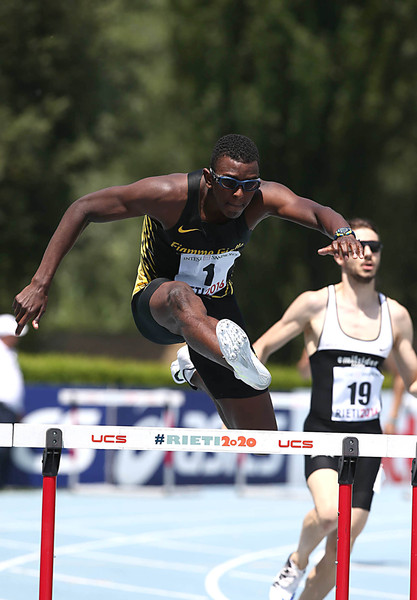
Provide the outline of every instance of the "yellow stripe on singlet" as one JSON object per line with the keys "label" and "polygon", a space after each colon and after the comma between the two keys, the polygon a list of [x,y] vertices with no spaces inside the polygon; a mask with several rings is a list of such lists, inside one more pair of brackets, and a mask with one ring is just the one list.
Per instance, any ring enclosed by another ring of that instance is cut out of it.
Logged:
{"label": "yellow stripe on singlet", "polygon": [[132,296],[145,287],[150,281],[156,277],[154,260],[153,255],[153,246],[155,239],[154,225],[150,217],[145,216],[143,222],[141,238],[141,259],[138,268],[137,275],[133,291]]}

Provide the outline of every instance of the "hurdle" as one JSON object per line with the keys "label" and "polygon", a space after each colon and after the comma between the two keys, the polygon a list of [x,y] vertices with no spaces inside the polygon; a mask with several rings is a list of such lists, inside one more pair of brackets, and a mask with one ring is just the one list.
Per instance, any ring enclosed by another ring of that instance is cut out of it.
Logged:
{"label": "hurdle", "polygon": [[39,598],[52,598],[53,578],[54,542],[55,524],[56,490],[56,481],[58,473],[62,447],[62,432],[57,427],[46,431],[46,439],[42,462],[43,489],[42,502],[41,547],[40,558],[40,567]]}
{"label": "hurdle", "polygon": [[[361,456],[400,458],[414,458],[413,479],[413,491],[417,487],[416,462],[417,435],[390,435],[360,434],[353,436],[340,433],[299,432],[289,431],[227,430],[154,427],[115,427],[109,426],[30,424],[19,423],[0,425],[0,445],[44,449],[44,465],[49,453],[53,468],[44,470],[44,476],[57,479],[57,450],[75,448],[97,448],[119,450],[150,450],[196,452],[231,452],[271,454],[332,455],[341,457],[339,479],[339,512],[338,531],[339,543],[336,565],[336,584],[337,600],[347,600],[349,595],[350,531],[351,489],[354,473],[351,460]],[[43,502],[44,510],[41,518],[50,521],[47,535],[41,542],[43,562],[40,572],[40,600],[52,600],[53,560],[53,528],[56,487],[49,485],[44,487],[43,493],[48,496]],[[411,598],[415,598],[416,588],[415,562],[417,555],[417,500],[413,493],[412,514],[412,528],[410,588]]]}
{"label": "hurdle", "polygon": [[[310,405],[310,390],[302,389],[297,389],[290,392],[270,392],[271,400],[274,411],[297,408],[304,413],[302,418],[289,426],[285,426],[284,429],[297,430],[297,426],[302,427],[306,413],[308,413]],[[248,493],[252,486],[248,483],[246,471],[247,459],[247,455],[243,453],[238,453],[236,462],[235,483],[237,493],[242,496]],[[300,472],[304,467],[300,465]],[[278,418],[279,423],[282,419]]]}
{"label": "hurdle", "polygon": [[350,565],[351,517],[352,497],[352,489],[358,453],[358,440],[354,437],[345,437],[342,446],[342,455],[339,459],[339,475],[338,479],[339,487],[339,498],[338,521],[336,563],[336,600],[348,600]]}
{"label": "hurdle", "polygon": [[[163,412],[162,416],[164,427],[174,427],[178,424],[180,408],[185,404],[185,392],[168,388],[147,389],[89,388],[68,387],[59,389],[57,397],[58,403],[69,408],[74,425],[77,424],[77,417],[78,409],[84,407],[103,407],[105,411],[105,425],[114,426],[117,422],[117,412],[119,408],[129,407],[146,409],[151,408],[161,408]],[[167,451],[164,456],[163,465],[163,490],[169,494],[175,487],[175,472],[172,452]],[[105,456],[105,482],[114,483],[112,476],[112,453],[107,452]],[[69,487],[74,487],[78,482],[78,476],[71,475],[69,479]]]}

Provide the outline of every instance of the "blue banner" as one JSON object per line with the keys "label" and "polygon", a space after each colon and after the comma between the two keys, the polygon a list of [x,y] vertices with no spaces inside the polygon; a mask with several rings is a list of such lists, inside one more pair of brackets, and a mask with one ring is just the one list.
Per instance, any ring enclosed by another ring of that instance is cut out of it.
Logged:
{"label": "blue banner", "polygon": [[[111,483],[124,486],[173,484],[177,485],[228,484],[241,480],[259,484],[284,482],[288,480],[288,456],[278,454],[265,456],[222,453],[205,453],[119,450],[65,449],[62,454],[58,480],[60,487],[80,483]],[[220,429],[222,425],[214,405],[207,395],[181,386],[180,391],[171,389],[147,390],[111,390],[107,388],[66,388],[50,386],[26,386],[26,412],[23,422],[32,423],[133,426],[144,427],[172,426],[190,428]],[[27,448],[13,448],[10,484],[26,486],[40,486],[42,482],[42,450]],[[294,412],[288,408],[277,408],[276,413],[281,430],[294,429]]]}

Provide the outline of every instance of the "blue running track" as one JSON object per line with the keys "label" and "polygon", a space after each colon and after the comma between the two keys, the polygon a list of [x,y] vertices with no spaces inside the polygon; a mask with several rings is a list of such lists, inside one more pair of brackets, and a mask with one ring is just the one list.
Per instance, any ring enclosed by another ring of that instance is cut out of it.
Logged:
{"label": "blue running track", "polygon": [[[54,600],[158,600],[267,600],[270,582],[296,544],[302,519],[311,504],[307,490],[276,486],[261,489],[249,488],[247,493],[239,495],[234,487],[213,486],[186,490],[180,488],[169,495],[144,489],[131,490],[82,488],[78,491],[57,490],[54,580]],[[407,600],[409,596],[409,575],[411,532],[411,487],[385,485],[375,498],[369,521],[354,549],[351,564],[351,600]],[[41,490],[7,490],[0,493],[1,518],[0,525],[0,600],[33,600],[38,599]],[[327,597],[334,598],[334,591]]]}

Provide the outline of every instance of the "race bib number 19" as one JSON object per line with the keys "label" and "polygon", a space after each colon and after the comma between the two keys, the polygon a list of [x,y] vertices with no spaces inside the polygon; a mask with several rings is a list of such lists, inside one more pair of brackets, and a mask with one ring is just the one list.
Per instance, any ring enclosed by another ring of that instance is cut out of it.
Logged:
{"label": "race bib number 19", "polygon": [[354,366],[356,367],[334,367],[333,372],[334,381],[333,385],[332,416],[332,421],[359,422],[366,421],[378,418],[381,410],[381,403],[380,398],[382,385],[384,377],[380,371],[374,367]]}
{"label": "race bib number 19", "polygon": [[180,264],[178,273],[174,279],[188,283],[196,294],[207,295],[213,295],[219,292],[226,287],[228,271],[232,268],[235,261],[241,254],[237,251],[233,251],[221,254],[200,255],[190,254],[182,254],[180,258]]}

